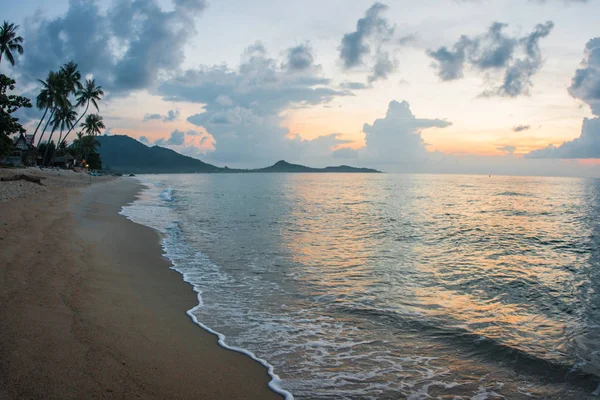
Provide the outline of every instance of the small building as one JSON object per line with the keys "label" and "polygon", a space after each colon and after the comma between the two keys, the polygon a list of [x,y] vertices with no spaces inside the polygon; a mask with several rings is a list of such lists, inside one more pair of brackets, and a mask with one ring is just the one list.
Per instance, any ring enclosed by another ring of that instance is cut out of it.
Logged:
{"label": "small building", "polygon": [[3,160],[5,164],[7,164],[15,166],[30,165],[34,164],[35,160],[35,148],[33,144],[33,135],[27,135],[21,133],[13,138],[13,146],[10,155]]}
{"label": "small building", "polygon": [[67,153],[63,154],[65,155],[57,156],[55,158],[53,164],[54,167],[64,168],[68,169],[75,165],[74,164],[75,159],[71,154]]}

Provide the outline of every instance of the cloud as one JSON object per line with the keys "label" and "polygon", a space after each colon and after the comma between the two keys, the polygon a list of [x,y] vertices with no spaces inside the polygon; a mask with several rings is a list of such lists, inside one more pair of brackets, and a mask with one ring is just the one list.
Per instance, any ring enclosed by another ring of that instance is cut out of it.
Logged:
{"label": "cloud", "polygon": [[366,84],[361,82],[357,82],[345,81],[340,84],[340,88],[344,89],[353,90],[360,90],[369,88],[371,86],[366,85]]}
{"label": "cloud", "polygon": [[372,73],[368,78],[369,83],[382,79],[387,79],[389,75],[395,71],[396,67],[396,62],[390,59],[388,52],[379,52],[377,57],[377,61],[373,68]]}
{"label": "cloud", "polygon": [[226,107],[234,105],[233,104],[232,99],[227,96],[221,95],[217,97],[215,101],[218,105]]}
{"label": "cloud", "polygon": [[467,48],[471,45],[471,41],[467,36],[462,36],[458,42],[454,44],[451,50],[444,46],[434,51],[430,50],[426,50],[428,55],[435,60],[434,66],[437,70],[438,76],[444,81],[449,81],[459,79],[464,76],[464,67]]}
{"label": "cloud", "polygon": [[208,66],[185,70],[160,84],[155,91],[167,101],[186,101],[202,105],[202,112],[190,116],[187,121],[204,129],[213,138],[213,149],[204,158],[216,163],[226,163],[230,166],[245,167],[267,162],[274,162],[282,158],[299,161],[309,158],[330,156],[333,149],[346,142],[336,135],[306,141],[297,135],[291,135],[289,131],[281,126],[283,122],[282,112],[294,108],[328,103],[337,97],[353,95],[350,91],[343,89],[339,90],[331,88],[329,79],[322,77],[318,68],[311,68],[290,73],[289,56],[283,61],[271,58],[263,45],[257,42],[248,47],[243,54],[241,64],[235,70],[226,65]]}
{"label": "cloud", "polygon": [[164,122],[171,122],[176,120],[179,118],[180,114],[179,110],[169,110],[167,114],[163,117],[162,115],[157,113],[153,114],[145,114],[144,119],[143,117],[143,122],[146,122],[152,120],[161,120]]}
{"label": "cloud", "polygon": [[545,148],[530,152],[526,157],[533,158],[561,158],[568,159],[591,158],[600,158],[600,37],[592,39],[586,44],[584,52],[584,58],[581,64],[581,68],[577,69],[568,90],[571,96],[580,99],[589,105],[592,112],[596,117],[591,119],[585,118],[583,122],[581,136],[571,141],[565,141],[559,146],[550,145]]}
{"label": "cloud", "polygon": [[160,114],[145,114],[143,120],[144,122],[152,120],[159,120],[162,118]]}
{"label": "cloud", "polygon": [[515,132],[519,132],[528,130],[530,129],[530,125],[520,125],[513,127],[513,131]]}
{"label": "cloud", "polygon": [[332,156],[333,158],[342,159],[355,159],[359,157],[359,154],[357,150],[347,147],[342,147],[332,152]]}
{"label": "cloud", "polygon": [[529,158],[554,158],[573,159],[600,158],[600,118],[595,118],[591,119],[585,118],[583,123],[581,136],[571,141],[565,141],[559,146],[550,145],[543,149],[535,150],[526,155]]}
{"label": "cloud", "polygon": [[580,99],[589,105],[592,111],[596,116],[600,116],[600,37],[589,40],[585,47],[585,55],[581,64],[581,68],[577,69],[570,86],[568,90],[572,97]]}
{"label": "cloud", "polygon": [[382,164],[389,163],[404,165],[418,163],[425,161],[428,155],[421,133],[423,129],[436,127],[443,128],[452,125],[449,121],[438,119],[420,119],[415,117],[410,109],[409,103],[405,101],[401,102],[393,101],[389,103],[385,118],[375,120],[373,124],[364,124],[363,130],[365,134],[366,147],[361,150],[366,158]]}
{"label": "cloud", "polygon": [[[388,75],[395,70],[397,63],[395,60],[391,60],[389,53],[383,49],[383,44],[392,39],[396,27],[381,15],[389,8],[385,5],[377,2],[367,10],[363,18],[360,18],[357,22],[355,31],[345,34],[342,39],[339,49],[339,57],[345,70],[365,65],[365,58],[372,54],[371,47],[376,47],[375,58],[375,63],[372,67],[372,71],[369,77],[369,82],[387,78]],[[399,40],[407,43],[413,40],[413,36],[407,36]]]}
{"label": "cloud", "polygon": [[291,72],[302,71],[308,70],[312,67],[314,62],[314,58],[312,54],[312,49],[308,43],[292,47],[287,50],[287,58],[284,64],[283,63],[283,68]]}
{"label": "cloud", "polygon": [[171,132],[170,137],[167,141],[166,143],[167,145],[180,146],[184,144],[185,140],[185,132],[180,131],[176,129],[175,131]]}
{"label": "cloud", "polygon": [[146,136],[140,136],[139,139],[140,142],[144,144],[149,145],[150,143],[150,142]]}
{"label": "cloud", "polygon": [[172,10],[166,11],[160,8],[154,0],[117,1],[103,12],[93,1],[71,0],[68,9],[64,14],[51,18],[38,14],[26,20],[23,36],[27,38],[27,49],[21,63],[22,75],[29,81],[44,77],[48,70],[55,70],[70,59],[77,62],[83,75],[92,74],[104,88],[113,94],[152,87],[162,72],[170,72],[179,68],[184,59],[183,48],[195,34],[195,17],[207,6],[204,0],[175,0]]}
{"label": "cloud", "polygon": [[503,76],[499,85],[484,91],[482,96],[497,96],[516,97],[522,95],[528,95],[532,85],[531,78],[539,71],[543,62],[539,41],[549,35],[554,26],[554,22],[549,21],[543,24],[538,24],[530,34],[520,38],[507,35],[504,31],[507,25],[497,22],[493,23],[485,34],[473,37],[463,35],[450,49],[444,46],[434,50],[427,50],[427,54],[434,60],[433,66],[437,71],[438,76],[444,81],[450,81],[464,78],[465,65],[474,69],[486,73],[490,71]]}
{"label": "cloud", "polygon": [[409,34],[399,38],[397,41],[399,45],[406,46],[415,43],[417,40],[417,35],[415,34]]}
{"label": "cloud", "polygon": [[301,74],[288,74],[278,61],[269,57],[261,42],[247,48],[242,57],[242,62],[237,69],[230,69],[226,65],[210,66],[201,66],[195,69],[189,69],[161,83],[155,92],[168,101],[184,101],[205,104],[205,109],[215,123],[218,114],[227,109],[242,109],[251,110],[253,114],[260,116],[277,114],[286,108],[327,103],[339,96],[351,96],[351,92],[344,90],[336,90],[329,87],[330,80],[320,76],[314,71]]}
{"label": "cloud", "polygon": [[[169,135],[168,139],[162,138],[155,140],[154,144],[161,146],[181,146],[185,145],[185,137],[188,136],[197,137],[201,137],[200,143],[204,141],[204,140],[209,138],[202,133],[194,130],[190,130],[186,132],[176,129]],[[143,143],[149,143],[148,139],[144,136],[141,136],[139,140]]]}
{"label": "cloud", "polygon": [[512,155],[516,149],[516,147],[511,145],[504,145],[506,146],[498,147],[497,146],[497,150],[505,152]]}

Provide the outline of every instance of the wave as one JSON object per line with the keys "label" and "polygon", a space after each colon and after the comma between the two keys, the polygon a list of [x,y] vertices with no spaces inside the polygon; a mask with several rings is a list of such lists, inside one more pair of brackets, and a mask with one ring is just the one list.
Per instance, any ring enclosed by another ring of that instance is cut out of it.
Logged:
{"label": "wave", "polygon": [[503,192],[498,193],[494,196],[501,196],[520,197],[535,197],[531,194],[518,192],[512,191],[505,191]]}
{"label": "wave", "polygon": [[[244,348],[233,346],[227,344],[225,335],[212,329],[198,320],[194,313],[203,306],[202,292],[191,277],[180,267],[170,255],[169,240],[174,244],[181,240],[182,232],[177,221],[172,220],[168,228],[156,226],[141,220],[138,215],[134,216],[130,209],[136,206],[137,200],[129,205],[123,207],[119,213],[131,221],[154,229],[166,234],[162,239],[161,244],[164,254],[170,261],[172,265],[171,269],[175,270],[181,274],[185,282],[189,283],[197,294],[198,304],[191,309],[185,312],[191,318],[194,323],[206,331],[218,337],[218,345],[228,350],[237,352],[246,355],[266,368],[271,379],[267,386],[274,392],[283,396],[285,400],[293,400],[294,398],[290,392],[282,388],[280,377],[275,373],[274,366],[269,363],[252,352]],[[158,196],[162,201],[169,202],[173,201],[173,188],[168,188],[160,192]],[[152,191],[153,187],[165,186],[154,182],[145,182],[139,181],[146,186],[146,191]]]}
{"label": "wave", "polygon": [[396,327],[400,325],[404,330],[416,330],[437,341],[441,341],[463,349],[487,362],[491,360],[510,366],[518,373],[536,377],[551,383],[570,384],[575,385],[591,393],[600,388],[600,376],[582,370],[583,363],[570,364],[544,358],[515,347],[513,347],[493,338],[485,337],[464,328],[442,324],[436,324],[434,320],[427,320],[420,314],[407,313],[405,314],[382,308],[335,306],[335,311],[370,318],[377,318]]}
{"label": "wave", "polygon": [[173,195],[173,189],[171,188],[167,188],[167,189],[163,191],[160,193],[160,197],[163,201],[167,201],[169,202],[173,200],[172,193]]}

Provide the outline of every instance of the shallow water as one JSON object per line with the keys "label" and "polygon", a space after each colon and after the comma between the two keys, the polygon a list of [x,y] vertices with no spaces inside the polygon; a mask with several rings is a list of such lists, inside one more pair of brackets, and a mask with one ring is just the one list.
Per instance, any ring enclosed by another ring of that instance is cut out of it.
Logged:
{"label": "shallow water", "polygon": [[123,209],[126,216],[167,233],[163,247],[175,266],[201,293],[201,305],[192,311],[199,322],[226,336],[226,344],[249,350],[273,366],[282,387],[299,399],[426,399],[528,399],[532,398],[573,399],[596,398],[600,378],[600,179],[378,174],[199,174],[193,175],[150,175],[139,177],[148,187],[134,204]]}

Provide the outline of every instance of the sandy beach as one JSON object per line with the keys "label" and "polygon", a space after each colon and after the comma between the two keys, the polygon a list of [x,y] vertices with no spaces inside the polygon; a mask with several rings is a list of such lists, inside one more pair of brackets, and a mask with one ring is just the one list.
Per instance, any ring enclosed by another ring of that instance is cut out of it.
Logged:
{"label": "sandy beach", "polygon": [[[218,347],[217,338],[194,325],[185,312],[197,304],[196,294],[162,255],[158,233],[118,215],[121,206],[134,200],[140,185],[130,178],[92,178],[92,185],[87,175],[68,172],[28,172],[45,177],[44,186],[22,181],[0,183],[0,364],[0,399],[133,399],[258,399],[281,398],[267,388],[269,377],[265,368],[243,355]],[[4,170],[1,176],[24,172],[17,170]]]}

